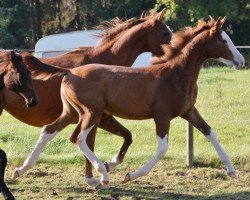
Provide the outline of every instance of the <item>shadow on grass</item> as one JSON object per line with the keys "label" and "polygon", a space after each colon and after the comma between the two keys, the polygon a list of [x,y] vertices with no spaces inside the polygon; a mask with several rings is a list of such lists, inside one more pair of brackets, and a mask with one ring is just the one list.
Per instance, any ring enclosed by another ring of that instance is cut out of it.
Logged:
{"label": "shadow on grass", "polygon": [[139,200],[171,200],[218,200],[245,200],[249,198],[250,194],[250,192],[246,191],[239,192],[235,193],[224,194],[212,195],[211,196],[207,195],[197,195],[185,194],[170,192],[165,192],[155,191],[158,189],[154,187],[148,187],[148,185],[145,189],[145,187],[133,187],[133,189],[119,188],[120,187],[115,188],[111,188],[107,190],[102,190],[98,191],[99,196],[100,194],[100,199],[105,200],[120,200],[124,198],[125,197],[130,199]]}

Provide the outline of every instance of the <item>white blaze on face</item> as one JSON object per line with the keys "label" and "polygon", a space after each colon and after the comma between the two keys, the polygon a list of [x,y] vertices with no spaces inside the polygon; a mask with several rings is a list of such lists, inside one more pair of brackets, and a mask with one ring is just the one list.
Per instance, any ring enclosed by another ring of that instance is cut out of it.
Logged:
{"label": "white blaze on face", "polygon": [[223,31],[221,35],[224,41],[225,39],[226,43],[226,44],[228,48],[231,52],[233,56],[233,60],[228,60],[223,58],[219,58],[218,60],[226,64],[235,66],[237,68],[243,67],[245,63],[244,57],[241,54],[234,45],[232,41],[228,35]]}

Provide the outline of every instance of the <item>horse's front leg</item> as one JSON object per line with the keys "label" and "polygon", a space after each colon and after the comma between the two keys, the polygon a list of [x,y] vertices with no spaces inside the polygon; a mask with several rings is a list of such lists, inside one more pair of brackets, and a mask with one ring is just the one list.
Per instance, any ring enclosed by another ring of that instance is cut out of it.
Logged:
{"label": "horse's front leg", "polygon": [[7,200],[15,200],[14,196],[12,194],[9,190],[4,181],[5,167],[6,169],[7,161],[7,157],[5,152],[1,149],[0,150],[0,192],[2,192],[4,196],[4,199]]}
{"label": "horse's front leg", "polygon": [[156,130],[158,145],[156,153],[152,159],[146,164],[142,167],[136,171],[127,173],[124,180],[125,182],[133,180],[141,176],[143,176],[147,175],[158,161],[164,157],[167,151],[168,147],[168,136],[170,123],[170,119],[165,117],[166,116],[162,117],[156,116],[158,117],[154,118],[156,126]]}
{"label": "horse's front leg", "polygon": [[124,141],[118,153],[118,154],[115,155],[111,161],[105,162],[105,165],[107,169],[107,171],[113,171],[123,160],[129,147],[132,143],[132,136],[129,130],[127,129],[121,124],[112,116],[104,113],[99,123],[98,127],[103,129],[109,132],[118,136],[123,137]]}
{"label": "horse's front leg", "polygon": [[187,120],[188,121],[195,127],[203,133],[208,140],[212,143],[222,162],[223,162],[227,169],[227,173],[230,177],[235,178],[237,178],[237,175],[234,167],[229,157],[223,148],[220,144],[216,137],[216,133],[215,132],[205,121],[200,115],[198,111],[194,106],[192,109],[191,109],[181,117]]}

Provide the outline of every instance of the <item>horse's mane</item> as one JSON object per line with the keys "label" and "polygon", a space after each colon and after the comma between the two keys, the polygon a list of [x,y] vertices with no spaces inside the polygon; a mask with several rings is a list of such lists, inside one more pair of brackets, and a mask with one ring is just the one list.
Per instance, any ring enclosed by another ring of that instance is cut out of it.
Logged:
{"label": "horse's mane", "polygon": [[127,30],[135,26],[144,22],[149,18],[156,15],[158,13],[143,12],[140,18],[132,18],[125,21],[122,20],[117,17],[110,21],[103,22],[101,25],[94,27],[98,30],[101,30],[102,32],[98,34],[95,36],[101,39],[99,46],[103,44],[113,40],[118,37]]}
{"label": "horse's mane", "polygon": [[192,26],[185,27],[179,31],[173,33],[170,43],[172,44],[168,45],[169,44],[162,45],[162,46],[164,53],[164,55],[160,57],[155,57],[151,59],[151,63],[154,64],[158,64],[170,59],[174,57],[179,53],[183,51],[179,51],[182,49],[198,35],[203,32],[203,31],[208,30],[213,26],[215,22],[214,20],[210,20],[209,22],[206,22],[200,19],[195,27],[190,27]]}
{"label": "horse's mane", "polygon": [[62,76],[68,73],[70,71],[67,69],[49,65],[42,62],[40,60],[33,56],[29,53],[25,52],[26,53],[22,53],[22,57],[24,62],[28,67],[32,74],[32,77],[33,79],[46,80],[50,79],[54,77]]}

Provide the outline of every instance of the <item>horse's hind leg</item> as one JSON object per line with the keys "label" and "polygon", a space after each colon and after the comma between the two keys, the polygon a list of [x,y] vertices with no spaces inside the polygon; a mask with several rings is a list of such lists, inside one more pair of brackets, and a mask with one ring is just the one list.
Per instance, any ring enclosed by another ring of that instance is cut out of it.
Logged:
{"label": "horse's hind leg", "polygon": [[119,136],[123,137],[124,141],[121,148],[118,153],[112,160],[105,163],[105,165],[107,169],[107,171],[113,171],[117,165],[121,164],[129,147],[132,143],[132,137],[131,132],[124,127],[112,116],[104,113],[99,123],[99,127],[105,130],[118,136]]}
{"label": "horse's hind leg", "polygon": [[211,128],[200,115],[196,108],[194,107],[181,117],[187,120],[194,126],[203,133],[206,137],[213,145],[221,160],[225,165],[226,166],[228,175],[233,178],[237,178],[237,175],[233,165],[229,157],[223,148],[220,144],[216,137],[216,134]]}
{"label": "horse's hind leg", "polygon": [[[103,187],[108,187],[109,182],[109,178],[105,166],[102,162],[103,161],[99,160],[90,148],[88,142],[92,140],[93,142],[96,132],[96,126],[98,125],[100,118],[101,115],[90,113],[85,112],[83,116],[82,117],[82,124],[81,129],[82,127],[82,132],[80,133],[79,138],[77,142],[77,144],[79,148],[91,163],[96,170],[96,171],[100,173],[101,175],[100,183],[101,183]],[[75,136],[72,137],[75,138]]]}
{"label": "horse's hind leg", "polygon": [[4,196],[5,199],[8,200],[13,200],[15,199],[11,192],[9,190],[4,181],[5,167],[6,169],[7,161],[7,157],[4,151],[0,149],[0,192],[2,192]]}
{"label": "horse's hind leg", "polygon": [[72,117],[64,114],[60,116],[56,121],[49,125],[45,125],[42,129],[40,136],[37,142],[35,147],[31,153],[25,161],[21,167],[15,169],[12,175],[12,179],[16,179],[34,166],[37,160],[43,149],[49,141],[51,141],[59,132],[61,130],[67,126],[69,124],[73,122]]}

